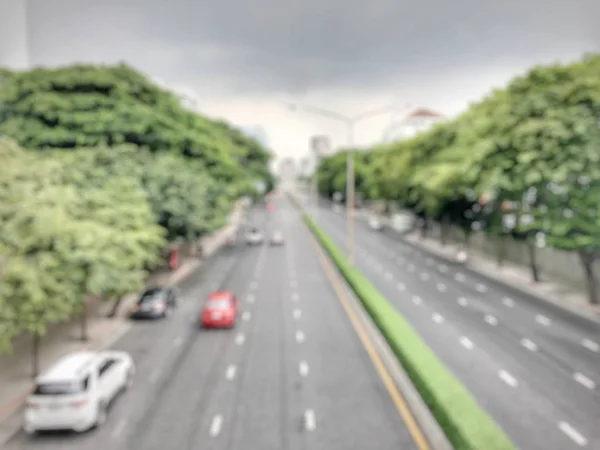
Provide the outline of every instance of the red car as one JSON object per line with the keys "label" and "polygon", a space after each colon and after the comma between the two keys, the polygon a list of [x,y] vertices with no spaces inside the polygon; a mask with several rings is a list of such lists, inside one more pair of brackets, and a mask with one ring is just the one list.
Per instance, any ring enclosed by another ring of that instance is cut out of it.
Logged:
{"label": "red car", "polygon": [[238,301],[236,297],[233,293],[225,291],[219,291],[211,294],[208,299],[201,312],[200,323],[203,328],[233,328],[236,323],[238,308]]}

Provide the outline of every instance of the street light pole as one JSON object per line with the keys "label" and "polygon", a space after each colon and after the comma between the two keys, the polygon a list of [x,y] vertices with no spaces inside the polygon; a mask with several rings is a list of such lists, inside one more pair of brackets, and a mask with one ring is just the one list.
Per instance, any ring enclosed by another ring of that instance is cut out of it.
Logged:
{"label": "street light pole", "polygon": [[346,205],[347,215],[347,245],[348,261],[350,265],[354,265],[355,261],[354,217],[355,213],[355,195],[354,144],[354,131],[356,124],[364,120],[388,113],[398,109],[395,105],[390,105],[379,109],[371,110],[353,117],[348,117],[333,111],[317,107],[304,105],[299,108],[297,105],[289,105],[290,109],[294,111],[301,109],[307,112],[324,117],[335,120],[344,124],[347,130],[347,144],[348,148],[347,159]]}
{"label": "street light pole", "polygon": [[354,245],[354,221],[355,199],[355,181],[354,158],[354,121],[351,120],[346,123],[347,129],[347,140],[348,144],[347,161],[347,181],[346,185],[347,233],[347,242],[348,260],[350,265],[354,265],[354,256],[355,252]]}

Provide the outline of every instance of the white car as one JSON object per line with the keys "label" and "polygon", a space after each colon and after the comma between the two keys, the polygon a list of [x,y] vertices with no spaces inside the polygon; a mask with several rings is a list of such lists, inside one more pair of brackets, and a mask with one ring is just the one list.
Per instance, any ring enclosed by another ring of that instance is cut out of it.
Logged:
{"label": "white car", "polygon": [[258,229],[254,228],[249,230],[246,234],[246,241],[248,245],[258,245],[263,243],[263,235]]}
{"label": "white car", "polygon": [[369,220],[369,225],[371,228],[372,229],[376,231],[380,231],[382,229],[382,225],[378,218],[374,217],[371,217]]}
{"label": "white car", "polygon": [[53,366],[36,378],[35,387],[26,400],[24,431],[29,434],[45,430],[72,430],[78,432],[83,432],[95,426],[100,426],[106,421],[108,406],[119,392],[132,386],[136,368],[128,353],[116,351],[81,351],[72,353],[62,358]]}
{"label": "white car", "polygon": [[280,232],[276,232],[272,234],[271,241],[270,240],[271,245],[282,245],[284,244],[284,240],[283,236]]}

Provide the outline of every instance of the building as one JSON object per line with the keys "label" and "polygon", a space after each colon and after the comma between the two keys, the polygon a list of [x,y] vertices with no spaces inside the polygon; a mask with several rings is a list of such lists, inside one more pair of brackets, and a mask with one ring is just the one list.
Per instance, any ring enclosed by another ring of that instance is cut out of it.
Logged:
{"label": "building", "polygon": [[384,142],[390,142],[410,138],[415,136],[419,133],[425,131],[435,124],[444,120],[444,116],[426,108],[417,108],[398,120],[393,118],[392,122],[385,132],[383,138]]}

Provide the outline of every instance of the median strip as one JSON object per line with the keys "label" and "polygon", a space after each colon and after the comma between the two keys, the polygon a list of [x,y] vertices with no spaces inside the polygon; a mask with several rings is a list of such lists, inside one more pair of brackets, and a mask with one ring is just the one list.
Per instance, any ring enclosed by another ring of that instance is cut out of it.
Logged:
{"label": "median strip", "polygon": [[349,265],[341,250],[333,242],[314,222],[308,215],[303,214],[304,219],[325,250],[326,250],[379,328],[410,377],[412,381],[453,445],[456,450],[511,450],[515,448],[503,431],[479,405],[470,393],[448,370],[412,327],[382,295],[359,270]]}

